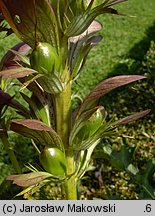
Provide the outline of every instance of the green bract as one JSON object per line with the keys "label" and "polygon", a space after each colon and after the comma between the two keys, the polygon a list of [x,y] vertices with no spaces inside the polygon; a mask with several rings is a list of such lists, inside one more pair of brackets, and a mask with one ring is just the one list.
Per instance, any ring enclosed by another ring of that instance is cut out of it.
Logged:
{"label": "green bract", "polygon": [[103,116],[101,110],[99,109],[97,109],[95,113],[85,122],[83,126],[78,133],[77,136],[80,140],[82,140],[86,139],[91,136],[99,129],[101,125],[103,120]]}
{"label": "green bract", "polygon": [[40,162],[45,170],[55,176],[59,176],[64,177],[66,172],[66,161],[65,156],[63,152],[57,148],[51,148],[45,147],[42,151],[39,158],[40,160]]}
{"label": "green bract", "polygon": [[43,72],[45,71],[49,72],[49,73],[53,71],[54,67],[55,67],[56,70],[59,70],[60,64],[60,59],[54,47],[51,45],[47,43],[42,43],[40,42],[32,52],[30,58],[30,62],[31,68],[39,72]]}

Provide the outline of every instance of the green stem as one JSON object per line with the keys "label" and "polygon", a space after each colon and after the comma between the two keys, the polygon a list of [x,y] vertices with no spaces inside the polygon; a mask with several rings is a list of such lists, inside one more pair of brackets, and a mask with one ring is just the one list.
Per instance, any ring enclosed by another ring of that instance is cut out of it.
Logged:
{"label": "green stem", "polygon": [[69,144],[68,141],[69,141],[69,137],[71,126],[71,88],[70,83],[69,83],[64,90],[60,93],[56,95],[55,96],[55,105],[56,123],[56,130],[57,132],[60,136],[63,141],[63,142],[65,149],[67,149]]}
{"label": "green stem", "polygon": [[77,199],[76,182],[75,176],[72,174],[75,172],[74,153],[72,149],[70,148],[69,143],[69,136],[71,128],[71,121],[72,117],[71,106],[71,86],[70,82],[69,82],[63,92],[59,93],[60,94],[55,95],[55,104],[56,124],[56,130],[59,135],[60,135],[64,145],[66,157],[67,167],[67,175],[68,177],[65,182],[63,186],[63,192],[65,195],[65,199],[68,200],[75,200]]}
{"label": "green stem", "polygon": [[15,172],[19,174],[21,173],[21,169],[18,162],[13,150],[13,148],[8,140],[7,135],[3,133],[1,135],[1,139],[9,156],[10,159],[15,171],[17,171]]}
{"label": "green stem", "polygon": [[66,195],[65,199],[68,200],[77,200],[77,183],[75,175],[73,174],[75,171],[75,169],[74,154],[73,150],[70,150],[66,151],[67,167],[67,175],[71,177],[68,179],[66,179],[65,184],[65,195]]}

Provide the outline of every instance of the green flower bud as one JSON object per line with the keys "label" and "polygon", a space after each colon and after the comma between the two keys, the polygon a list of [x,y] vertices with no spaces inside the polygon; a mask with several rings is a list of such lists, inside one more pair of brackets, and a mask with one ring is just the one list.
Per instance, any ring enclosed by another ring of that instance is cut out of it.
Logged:
{"label": "green flower bud", "polygon": [[52,148],[44,147],[44,148],[41,153],[39,159],[41,164],[45,170],[55,176],[57,176],[64,177],[66,172],[66,161],[65,156],[63,152],[57,148]]}
{"label": "green flower bud", "polygon": [[30,62],[31,68],[41,73],[45,71],[49,72],[49,73],[53,71],[53,70],[55,66],[56,70],[59,70],[60,66],[60,59],[54,47],[51,46],[53,45],[46,43],[39,43],[36,47],[32,52],[30,58]]}
{"label": "green flower bud", "polygon": [[83,126],[78,133],[77,136],[80,140],[84,140],[93,135],[100,127],[102,125],[103,117],[102,113],[100,109],[97,109],[95,113],[85,122]]}

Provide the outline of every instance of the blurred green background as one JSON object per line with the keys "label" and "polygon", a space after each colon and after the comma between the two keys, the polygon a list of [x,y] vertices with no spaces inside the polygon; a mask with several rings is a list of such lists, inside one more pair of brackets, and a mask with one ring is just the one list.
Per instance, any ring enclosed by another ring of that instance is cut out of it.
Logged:
{"label": "blurred green background", "polygon": [[[150,159],[155,157],[155,126],[154,122],[155,116],[155,33],[155,0],[130,0],[115,7],[121,12],[130,16],[103,15],[97,18],[103,24],[103,28],[100,33],[103,37],[101,43],[92,50],[89,56],[84,69],[79,78],[73,87],[73,93],[79,95],[82,99],[89,93],[90,89],[102,80],[112,76],[126,74],[141,74],[146,76],[145,80],[118,89],[109,94],[100,101],[106,109],[110,119],[112,116],[116,119],[146,109],[151,109],[151,113],[141,120],[118,129],[118,136],[109,138],[108,142],[118,146],[122,136],[126,136],[130,146],[136,146],[136,153],[135,160],[140,169],[144,169],[146,162]],[[114,198],[115,199],[139,199],[139,191],[137,185],[130,183],[130,178],[126,173],[115,170],[109,165],[107,161],[95,159],[91,163],[96,167],[96,171],[101,170],[101,175],[94,178],[95,172],[88,172],[83,181],[83,185],[81,189],[83,199],[91,199],[95,197],[106,199]],[[15,147],[16,153],[23,167],[25,163],[36,161],[35,152],[29,140],[10,132],[10,141]],[[13,172],[10,162],[1,142],[0,143],[0,185],[6,176]],[[0,59],[6,52],[6,51],[19,41],[14,34],[5,38],[1,32],[0,37]],[[73,109],[79,104],[79,100],[73,100]],[[0,198],[9,198],[13,194],[7,195],[2,194]],[[12,110],[8,115],[13,116],[16,114]],[[155,187],[155,175],[152,180]]]}

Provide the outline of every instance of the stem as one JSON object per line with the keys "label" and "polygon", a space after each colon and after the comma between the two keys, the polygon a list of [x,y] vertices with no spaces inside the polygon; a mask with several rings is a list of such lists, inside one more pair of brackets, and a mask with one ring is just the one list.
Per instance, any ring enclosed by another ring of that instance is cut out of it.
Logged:
{"label": "stem", "polygon": [[69,143],[68,144],[69,138],[69,136],[71,128],[71,86],[69,82],[68,84],[64,90],[60,93],[56,95],[55,96],[55,105],[56,123],[56,130],[57,132],[60,136],[63,142],[65,150],[66,148],[67,150]]}
{"label": "stem", "polygon": [[64,145],[66,157],[67,169],[67,176],[71,176],[68,178],[67,178],[63,186],[63,192],[65,195],[65,199],[68,200],[75,200],[77,199],[76,182],[75,176],[73,174],[75,171],[74,157],[74,153],[70,146],[69,145],[69,138],[71,127],[72,112],[71,111],[71,86],[70,82],[69,82],[63,92],[59,93],[60,94],[55,95],[55,104],[56,124],[56,130],[59,135],[60,135]]}
{"label": "stem", "polygon": [[71,89],[70,72],[68,69],[68,37],[63,36],[61,39],[60,54],[62,60],[62,64],[63,72],[61,78],[62,82],[67,84],[66,85],[65,89],[61,92],[55,95],[55,110],[56,126],[56,130],[57,132],[60,136],[62,140],[64,147],[66,159],[67,167],[66,173],[67,177],[63,185],[62,186],[62,194],[64,194],[66,200],[76,200],[77,198],[76,183],[76,178],[74,174],[75,173],[75,169],[74,152],[71,146],[69,146],[69,137],[71,129],[72,121],[71,97]]}
{"label": "stem", "polygon": [[12,146],[11,146],[10,142],[9,142],[6,134],[2,133],[1,135],[1,139],[3,143],[8,154],[12,164],[16,172],[16,173],[20,174],[21,173],[21,169],[18,162],[13,150]]}
{"label": "stem", "polygon": [[65,199],[68,200],[77,200],[77,181],[75,175],[73,173],[75,172],[74,159],[74,154],[73,150],[69,150],[66,152],[67,166],[67,175],[71,175],[72,176],[68,179],[66,179],[65,184],[65,195],[66,195]]}

